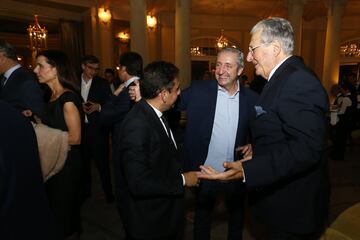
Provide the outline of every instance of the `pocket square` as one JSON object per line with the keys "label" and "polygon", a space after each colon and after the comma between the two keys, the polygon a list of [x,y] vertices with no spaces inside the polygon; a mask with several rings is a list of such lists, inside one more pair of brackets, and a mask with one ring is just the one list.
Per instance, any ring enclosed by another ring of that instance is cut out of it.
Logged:
{"label": "pocket square", "polygon": [[260,116],[261,115],[266,113],[265,109],[264,111],[263,108],[260,106],[254,106],[255,108],[256,113],[256,117]]}

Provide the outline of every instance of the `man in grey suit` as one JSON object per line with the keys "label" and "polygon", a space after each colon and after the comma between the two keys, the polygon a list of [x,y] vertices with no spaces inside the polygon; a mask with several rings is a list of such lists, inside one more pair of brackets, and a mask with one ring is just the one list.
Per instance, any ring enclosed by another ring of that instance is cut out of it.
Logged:
{"label": "man in grey suit", "polygon": [[294,45],[294,35],[292,27],[287,20],[280,18],[269,18],[259,22],[252,28],[247,61],[254,64],[256,73],[268,80],[255,107],[255,119],[251,124],[252,135],[254,143],[252,154],[248,154],[242,161],[223,163],[227,171],[220,173],[208,166],[202,166],[203,173],[199,177],[209,179],[229,180],[243,178],[249,191],[250,204],[254,214],[266,229],[264,239],[317,239],[326,223],[329,197],[329,188],[326,159],[324,157],[324,144],[326,128],[326,114],[328,110],[328,96],[316,75],[305,65],[300,57],[292,56]]}

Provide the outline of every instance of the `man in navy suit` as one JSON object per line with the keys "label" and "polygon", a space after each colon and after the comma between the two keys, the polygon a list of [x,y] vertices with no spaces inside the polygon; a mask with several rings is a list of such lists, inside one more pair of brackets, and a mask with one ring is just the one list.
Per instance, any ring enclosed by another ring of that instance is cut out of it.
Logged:
{"label": "man in navy suit", "polygon": [[16,53],[13,47],[8,43],[0,38],[0,99],[1,99],[9,103],[20,111],[27,116],[31,116],[33,114],[40,116],[42,115],[44,104],[43,93],[39,85],[36,81],[33,74],[21,66],[18,62]]}
{"label": "man in navy suit", "polygon": [[[258,95],[254,92],[245,87],[241,87],[238,78],[243,71],[244,63],[244,54],[236,48],[225,48],[218,52],[215,74],[216,80],[196,81],[187,89],[182,92],[180,99],[179,109],[186,112],[187,120],[185,139],[182,154],[182,158],[186,170],[199,170],[200,165],[207,164],[220,171],[224,170],[222,163],[226,161],[232,161],[237,160],[235,148],[247,143],[249,135],[249,123]],[[225,183],[203,180],[196,194],[196,209],[194,225],[194,240],[204,239],[209,240],[211,230],[212,214],[216,201],[223,195],[229,212],[228,223],[228,240],[242,239],[242,232],[244,212],[244,185],[241,180]],[[242,148],[239,152],[247,150]]]}
{"label": "man in navy suit", "polygon": [[214,179],[227,180],[243,178],[249,191],[249,200],[254,214],[266,229],[263,239],[317,239],[323,228],[326,220],[329,196],[329,189],[326,160],[324,158],[324,144],[326,124],[326,114],[328,110],[328,97],[325,90],[316,76],[310,69],[305,66],[301,58],[292,55],[294,44],[294,35],[292,27],[287,20],[280,18],[268,18],[257,23],[251,30],[251,38],[247,60],[254,64],[256,73],[268,80],[255,109],[257,118],[252,122],[251,127],[254,144],[252,155],[248,154],[244,159],[249,161],[227,162],[223,164],[228,171],[221,173],[208,166],[202,166],[203,173],[199,176],[206,179]]}
{"label": "man in navy suit", "polygon": [[81,66],[83,71],[81,77],[81,94],[84,101],[83,106],[83,110],[85,114],[85,123],[83,141],[83,157],[84,165],[85,187],[85,197],[89,197],[91,194],[91,183],[92,179],[91,174],[91,160],[94,160],[97,169],[99,173],[103,191],[105,194],[106,200],[109,204],[114,201],[109,164],[109,128],[103,126],[100,120],[100,114],[102,106],[111,94],[110,88],[106,80],[97,76],[99,68],[99,59],[93,55],[83,56]]}
{"label": "man in navy suit", "polygon": [[195,186],[199,183],[195,172],[182,173],[180,164],[177,160],[177,146],[172,133],[163,114],[173,106],[180,92],[178,75],[179,69],[171,63],[160,61],[148,64],[144,71],[144,78],[140,83],[142,100],[134,105],[123,121],[121,126],[118,145],[113,147],[119,158],[114,160],[119,162],[118,177],[122,184],[118,185],[120,214],[122,218],[128,240],[140,239],[163,240],[176,240],[183,230],[184,210],[183,194],[185,186]]}
{"label": "man in navy suit", "polygon": [[1,114],[0,121],[0,219],[0,239],[6,239],[17,240],[28,239],[51,240],[59,239],[55,234],[55,222],[46,195],[41,172],[37,143],[35,133],[31,123],[12,106],[6,102],[0,99],[0,110]]}
{"label": "man in navy suit", "polygon": [[[134,104],[134,101],[129,98],[128,88],[141,78],[143,74],[143,61],[142,57],[138,53],[129,51],[121,54],[119,60],[120,69],[119,70],[119,76],[121,83],[119,87],[115,90],[113,94],[106,102],[103,106],[100,115],[102,123],[108,126],[112,127],[112,148],[114,149],[118,146],[119,142],[119,137],[121,124],[126,115],[130,110]],[[115,182],[119,182],[118,177],[120,174],[116,173],[122,168],[116,165],[119,161],[115,161],[117,158],[117,151],[112,151],[112,157],[114,165],[114,170]],[[115,192],[117,196],[120,193]]]}

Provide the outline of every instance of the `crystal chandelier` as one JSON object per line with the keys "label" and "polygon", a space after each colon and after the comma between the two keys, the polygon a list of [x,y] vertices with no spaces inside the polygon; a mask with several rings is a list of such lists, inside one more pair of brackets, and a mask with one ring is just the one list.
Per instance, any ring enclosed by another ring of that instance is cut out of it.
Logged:
{"label": "crystal chandelier", "polygon": [[224,30],[222,28],[221,32],[221,35],[217,38],[216,43],[217,47],[220,49],[221,49],[228,46],[229,43],[228,40],[224,35]]}
{"label": "crystal chandelier", "polygon": [[38,15],[34,15],[35,19],[34,25],[29,25],[29,28],[28,26],[27,30],[29,34],[30,46],[30,50],[33,52],[37,52],[43,49],[46,49],[47,47],[47,41],[46,43],[47,37],[47,31],[45,27],[42,28],[39,23],[38,20]]}
{"label": "crystal chandelier", "polygon": [[[218,49],[221,49],[228,46],[229,43],[227,38],[224,35],[224,29],[221,29],[221,34],[216,40],[216,45]],[[222,17],[221,15],[222,21],[222,27],[224,24],[224,18],[225,6],[225,2],[223,2],[222,5]]]}
{"label": "crystal chandelier", "polygon": [[356,40],[358,41],[349,42],[345,44],[340,47],[340,53],[342,56],[349,57],[360,57],[360,40]]}

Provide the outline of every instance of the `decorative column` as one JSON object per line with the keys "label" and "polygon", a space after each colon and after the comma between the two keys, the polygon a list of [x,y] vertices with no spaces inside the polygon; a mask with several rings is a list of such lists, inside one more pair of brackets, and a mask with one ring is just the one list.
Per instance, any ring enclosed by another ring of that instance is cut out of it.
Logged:
{"label": "decorative column", "polygon": [[327,18],[327,26],[325,48],[324,57],[323,74],[323,78],[322,82],[325,88],[329,94],[330,89],[333,84],[337,84],[339,79],[339,70],[340,62],[339,64],[340,54],[340,45],[341,27],[341,23],[343,11],[344,7],[346,3],[346,0],[327,0],[326,2],[328,7]]}
{"label": "decorative column", "polygon": [[130,20],[131,50],[132,51],[134,51],[138,53],[142,56],[144,63],[144,67],[148,62],[148,53],[147,46],[148,38],[146,30],[146,1],[144,0],[131,0],[130,3],[130,7],[131,15]]}
{"label": "decorative column", "polygon": [[[114,68],[115,66],[114,49],[114,40],[115,36],[113,34],[113,28],[111,20],[108,23],[104,23],[100,21],[98,21],[99,37],[99,43],[101,43],[97,46],[100,50],[99,58],[100,62],[100,66],[101,66],[103,70],[107,68]],[[103,71],[98,74],[101,75],[103,74]]]}
{"label": "decorative column", "polygon": [[94,55],[99,58],[100,64],[100,70],[99,75],[102,75],[103,69],[108,68],[113,68],[115,67],[114,44],[114,39],[111,21],[107,23],[99,22],[98,13],[98,7],[92,7],[89,12],[89,14],[84,15],[84,35],[86,40],[85,43],[85,55]]}
{"label": "decorative column", "polygon": [[184,88],[190,85],[191,81],[191,67],[190,44],[190,16],[191,0],[176,0],[175,15],[175,62],[176,66],[180,69],[180,77],[181,87]]}
{"label": "decorative column", "polygon": [[292,25],[294,30],[295,45],[294,48],[294,55],[301,55],[301,51],[302,31],[302,23],[303,9],[304,5],[309,0],[288,0],[288,18]]}

